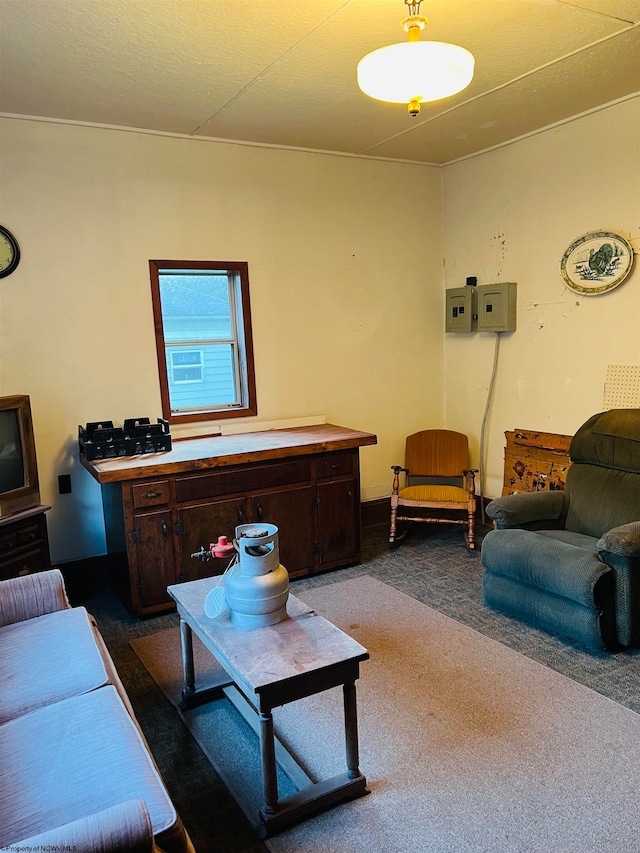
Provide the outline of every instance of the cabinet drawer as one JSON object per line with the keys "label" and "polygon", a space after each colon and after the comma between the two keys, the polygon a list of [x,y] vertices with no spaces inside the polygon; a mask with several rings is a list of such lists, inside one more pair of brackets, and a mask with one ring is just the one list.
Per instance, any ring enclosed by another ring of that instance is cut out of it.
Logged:
{"label": "cabinet drawer", "polygon": [[38,549],[31,551],[27,551],[19,557],[15,557],[4,561],[0,561],[0,580],[30,574],[36,572],[44,571],[48,566],[45,556],[42,550]]}
{"label": "cabinet drawer", "polygon": [[326,478],[344,474],[351,474],[357,471],[357,454],[350,452],[342,452],[344,453],[324,454],[316,458],[316,474],[318,479]]}
{"label": "cabinet drawer", "polygon": [[0,559],[5,555],[18,548],[41,542],[42,540],[42,534],[39,522],[35,522],[21,525],[10,531],[0,534]]}
{"label": "cabinet drawer", "polygon": [[18,530],[16,533],[17,543],[18,547],[35,544],[42,541],[42,533],[40,525],[38,522],[26,525]]}
{"label": "cabinet drawer", "polygon": [[137,509],[166,504],[169,502],[170,493],[169,480],[162,480],[134,485],[132,488],[134,507]]}
{"label": "cabinet drawer", "polygon": [[211,497],[251,492],[266,488],[310,481],[311,471],[311,463],[307,458],[290,462],[236,469],[231,468],[220,472],[176,479],[176,501],[181,502]]}

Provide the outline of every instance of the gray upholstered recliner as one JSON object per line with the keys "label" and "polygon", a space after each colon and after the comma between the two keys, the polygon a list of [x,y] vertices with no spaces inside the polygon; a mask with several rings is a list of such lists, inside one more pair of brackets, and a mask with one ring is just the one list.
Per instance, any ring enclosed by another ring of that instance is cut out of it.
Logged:
{"label": "gray upholstered recliner", "polygon": [[617,409],[593,415],[576,433],[570,445],[571,466],[567,475],[565,490],[512,495],[494,500],[487,507],[487,512],[497,527],[486,535],[482,544],[483,590],[486,603],[495,609],[593,648],[610,650],[640,645],[640,409]]}

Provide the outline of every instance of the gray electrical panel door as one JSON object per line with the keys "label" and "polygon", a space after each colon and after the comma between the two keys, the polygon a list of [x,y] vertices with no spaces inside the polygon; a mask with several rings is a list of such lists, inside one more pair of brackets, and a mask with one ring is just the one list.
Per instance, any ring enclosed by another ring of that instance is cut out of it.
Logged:
{"label": "gray electrical panel door", "polygon": [[477,330],[481,332],[510,332],[516,330],[517,284],[513,282],[502,282],[500,283],[478,286],[478,312]]}

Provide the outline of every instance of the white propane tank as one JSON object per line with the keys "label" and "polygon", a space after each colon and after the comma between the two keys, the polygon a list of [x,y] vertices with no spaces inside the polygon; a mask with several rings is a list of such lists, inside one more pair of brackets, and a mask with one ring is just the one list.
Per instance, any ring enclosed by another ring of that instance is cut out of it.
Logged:
{"label": "white propane tank", "polygon": [[230,570],[225,583],[226,599],[232,623],[244,627],[252,628],[273,625],[286,617],[286,604],[289,593],[289,578],[287,570],[279,562],[278,528],[271,524],[243,524],[235,528],[235,544],[240,559]]}

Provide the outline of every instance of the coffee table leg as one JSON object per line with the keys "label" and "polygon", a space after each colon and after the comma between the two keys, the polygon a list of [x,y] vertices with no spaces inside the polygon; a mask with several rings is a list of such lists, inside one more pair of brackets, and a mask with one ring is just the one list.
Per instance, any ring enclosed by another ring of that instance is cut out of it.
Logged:
{"label": "coffee table leg", "polygon": [[359,763],[359,757],[356,692],[355,682],[350,682],[343,685],[344,712],[345,722],[346,757],[347,761],[347,774],[350,779],[354,779],[360,776]]}
{"label": "coffee table leg", "polygon": [[262,766],[264,799],[264,811],[266,815],[275,813],[277,809],[278,795],[273,720],[271,712],[260,711],[259,716],[259,730]]}
{"label": "coffee table leg", "polygon": [[184,700],[195,693],[195,676],[193,652],[193,642],[192,631],[190,627],[185,621],[181,619],[180,624],[182,655],[182,660],[185,686],[182,691],[182,695]]}

